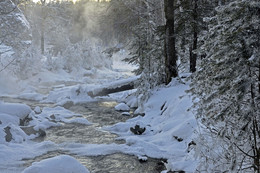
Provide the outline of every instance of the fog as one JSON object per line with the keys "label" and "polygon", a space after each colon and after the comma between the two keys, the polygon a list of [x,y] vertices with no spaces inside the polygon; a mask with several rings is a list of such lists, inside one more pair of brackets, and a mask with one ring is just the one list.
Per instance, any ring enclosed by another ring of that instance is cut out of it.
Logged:
{"label": "fog", "polygon": [[[45,68],[49,70],[57,70],[62,69],[68,72],[71,72],[76,69],[89,69],[102,66],[109,68],[111,63],[104,53],[101,53],[108,47],[117,43],[112,38],[108,39],[101,38],[109,27],[102,24],[103,17],[106,16],[106,12],[109,2],[104,2],[100,3],[96,2],[82,1],[74,3],[72,2],[52,2],[44,4],[29,2],[21,3],[17,8],[10,0],[5,0],[1,6],[6,8],[0,10],[3,12],[7,11],[8,15],[1,15],[1,31],[0,36],[1,44],[1,68],[11,72],[11,74],[22,79],[30,78],[33,73],[38,73],[40,69]],[[19,33],[15,37],[13,33]],[[15,28],[13,24],[16,24]]]}

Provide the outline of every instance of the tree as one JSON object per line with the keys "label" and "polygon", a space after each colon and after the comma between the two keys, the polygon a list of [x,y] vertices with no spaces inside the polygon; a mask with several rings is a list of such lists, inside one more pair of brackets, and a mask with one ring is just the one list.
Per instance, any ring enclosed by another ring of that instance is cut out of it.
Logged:
{"label": "tree", "polygon": [[259,131],[260,125],[260,94],[259,90],[260,62],[260,34],[260,2],[255,0],[250,1],[238,0],[234,0],[225,5],[221,5],[216,8],[216,15],[207,19],[209,29],[206,35],[202,38],[204,42],[199,51],[202,55],[206,53],[206,57],[202,60],[200,68],[192,80],[191,90],[196,97],[197,118],[199,119],[204,130],[199,139],[201,158],[202,162],[199,169],[209,172],[247,172],[249,171],[260,172],[260,147],[259,149],[260,135]]}
{"label": "tree", "polygon": [[46,17],[45,12],[45,8],[46,0],[41,0],[41,13],[42,17],[41,26],[41,53],[44,54],[45,48],[45,25],[44,27],[45,23],[45,19]]}
{"label": "tree", "polygon": [[176,77],[178,76],[177,65],[177,56],[175,44],[175,20],[175,13],[174,15],[175,7],[175,1],[173,0],[164,0],[165,12],[166,23],[165,28],[165,55],[166,61],[165,59],[166,79],[166,83],[168,83],[170,82],[172,77]]}
{"label": "tree", "polygon": [[198,43],[198,31],[199,33],[198,28],[198,0],[193,0],[194,5],[193,12],[193,42],[190,55],[190,72],[195,72],[196,70],[197,53],[193,52],[197,49]]}
{"label": "tree", "polygon": [[31,44],[31,33],[29,24],[20,10],[12,1],[8,0],[2,0],[4,1],[0,1],[0,24],[1,22],[0,29],[0,45],[2,50],[0,53],[0,71],[2,71],[6,69],[12,65],[16,65],[16,67],[19,67],[19,61],[23,58],[22,55],[25,51]]}

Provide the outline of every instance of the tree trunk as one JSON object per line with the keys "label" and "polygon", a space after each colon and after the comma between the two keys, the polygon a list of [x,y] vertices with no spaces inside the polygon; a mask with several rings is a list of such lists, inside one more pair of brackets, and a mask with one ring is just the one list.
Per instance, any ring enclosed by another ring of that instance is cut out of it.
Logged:
{"label": "tree trunk", "polygon": [[260,60],[259,58],[259,62],[258,73],[258,91],[259,93],[258,94],[260,95]]}
{"label": "tree trunk", "polygon": [[44,44],[44,25],[42,22],[41,31],[41,52],[44,56],[44,49],[45,51]]}
{"label": "tree trunk", "polygon": [[194,0],[193,18],[193,42],[192,51],[190,55],[190,72],[192,72],[192,73],[196,71],[197,54],[198,53],[193,53],[195,52],[193,51],[197,49],[198,35],[198,25],[197,27],[198,23],[198,0]]}
{"label": "tree trunk", "polygon": [[166,80],[166,84],[168,84],[171,80],[172,77],[176,77],[178,76],[177,65],[177,55],[175,45],[175,41],[174,16],[174,0],[164,0],[165,12],[166,23],[165,30],[165,58]]}
{"label": "tree trunk", "polygon": [[46,9],[44,9],[46,1],[47,0],[41,0],[41,13],[42,17],[41,30],[41,53],[44,54],[45,48],[44,44],[45,46],[44,40],[45,42],[44,38],[45,39],[44,33],[44,29],[45,25],[44,26],[45,20],[45,12],[44,10]]}

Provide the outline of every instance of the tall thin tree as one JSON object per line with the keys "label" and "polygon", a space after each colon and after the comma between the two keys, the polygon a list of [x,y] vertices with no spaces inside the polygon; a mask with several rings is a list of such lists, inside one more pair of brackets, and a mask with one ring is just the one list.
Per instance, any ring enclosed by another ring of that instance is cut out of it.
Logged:
{"label": "tall thin tree", "polygon": [[173,0],[164,0],[165,14],[166,21],[165,30],[166,35],[165,36],[165,55],[166,61],[165,59],[166,75],[166,84],[168,84],[171,80],[172,77],[176,77],[178,76],[177,63],[177,55],[175,45],[175,20],[174,10],[175,12],[175,4],[174,6],[175,1]]}

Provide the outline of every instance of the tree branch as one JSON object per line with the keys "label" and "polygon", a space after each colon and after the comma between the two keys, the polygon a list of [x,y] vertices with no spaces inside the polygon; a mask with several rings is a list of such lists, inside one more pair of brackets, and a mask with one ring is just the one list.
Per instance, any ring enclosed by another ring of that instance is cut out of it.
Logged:
{"label": "tree branch", "polygon": [[17,6],[16,6],[10,11],[6,11],[8,12],[2,11],[1,10],[0,15],[6,15],[11,13],[17,9]]}
{"label": "tree branch", "polygon": [[12,60],[5,66],[1,69],[0,68],[0,73],[3,71],[17,59],[15,58]]}

